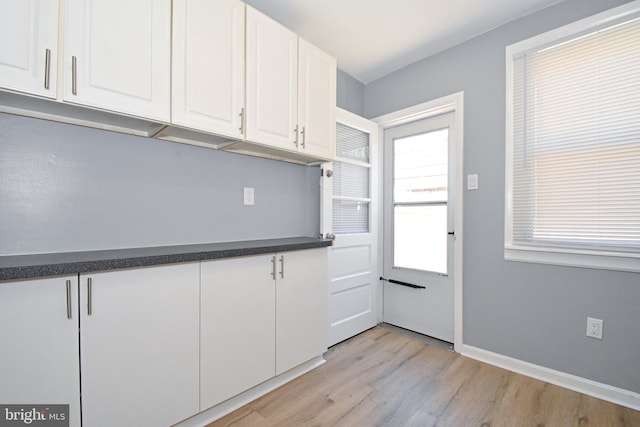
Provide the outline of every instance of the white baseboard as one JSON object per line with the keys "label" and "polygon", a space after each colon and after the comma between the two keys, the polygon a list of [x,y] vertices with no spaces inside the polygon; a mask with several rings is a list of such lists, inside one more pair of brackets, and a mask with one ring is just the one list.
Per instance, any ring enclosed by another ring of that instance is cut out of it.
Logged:
{"label": "white baseboard", "polygon": [[461,353],[464,356],[514,372],[540,380],[613,403],[636,410],[640,410],[640,394],[638,393],[618,388],[612,386],[537,365],[464,344]]}
{"label": "white baseboard", "polygon": [[250,389],[234,397],[196,415],[175,425],[175,427],[202,427],[232,412],[266,394],[321,365],[327,362],[321,355],[301,365]]}

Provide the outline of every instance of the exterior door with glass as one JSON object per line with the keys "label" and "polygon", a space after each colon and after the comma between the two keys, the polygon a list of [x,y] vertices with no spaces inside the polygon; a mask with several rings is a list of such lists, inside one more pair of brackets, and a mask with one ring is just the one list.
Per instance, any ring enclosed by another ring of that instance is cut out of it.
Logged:
{"label": "exterior door with glass", "polygon": [[449,342],[454,342],[454,313],[453,250],[455,235],[454,229],[455,151],[454,113],[452,112],[386,129],[384,135],[385,182],[384,211],[384,278],[393,282],[385,281],[384,289],[383,318],[385,322]]}

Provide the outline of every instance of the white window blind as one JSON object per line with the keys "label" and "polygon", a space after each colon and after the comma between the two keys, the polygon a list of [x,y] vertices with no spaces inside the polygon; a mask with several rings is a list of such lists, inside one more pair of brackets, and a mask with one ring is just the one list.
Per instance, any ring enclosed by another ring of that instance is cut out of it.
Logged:
{"label": "white window blind", "polygon": [[336,131],[336,149],[338,161],[334,162],[333,169],[333,186],[332,209],[333,233],[338,234],[369,233],[370,177],[369,150],[369,134],[337,122]]}
{"label": "white window blind", "polygon": [[[548,250],[557,253],[636,256],[640,254],[640,18],[632,16],[624,20],[587,28],[556,40],[518,52],[511,49],[512,77],[511,99],[507,100],[512,112],[511,133],[507,138],[512,158],[507,158],[508,184],[510,191],[507,198],[507,247],[518,249]],[[640,268],[640,258],[636,258],[636,267]]]}

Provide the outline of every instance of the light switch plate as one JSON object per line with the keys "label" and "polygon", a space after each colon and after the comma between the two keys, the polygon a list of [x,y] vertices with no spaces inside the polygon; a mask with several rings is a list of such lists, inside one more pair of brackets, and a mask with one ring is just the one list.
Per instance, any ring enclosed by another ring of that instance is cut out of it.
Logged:
{"label": "light switch plate", "polygon": [[479,188],[478,181],[478,175],[476,174],[469,174],[467,177],[467,189],[470,190],[476,190]]}
{"label": "light switch plate", "polygon": [[249,205],[253,206],[255,203],[254,192],[254,188],[252,187],[244,187],[244,205]]}

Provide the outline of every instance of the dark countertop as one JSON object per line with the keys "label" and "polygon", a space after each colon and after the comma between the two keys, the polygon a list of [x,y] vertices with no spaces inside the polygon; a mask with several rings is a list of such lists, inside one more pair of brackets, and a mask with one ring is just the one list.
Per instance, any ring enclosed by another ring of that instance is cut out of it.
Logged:
{"label": "dark countertop", "polygon": [[176,263],[188,262],[280,252],[326,247],[332,244],[330,240],[308,237],[289,238],[188,245],[122,249],[60,253],[26,255],[0,256],[0,280],[13,280],[73,274]]}

